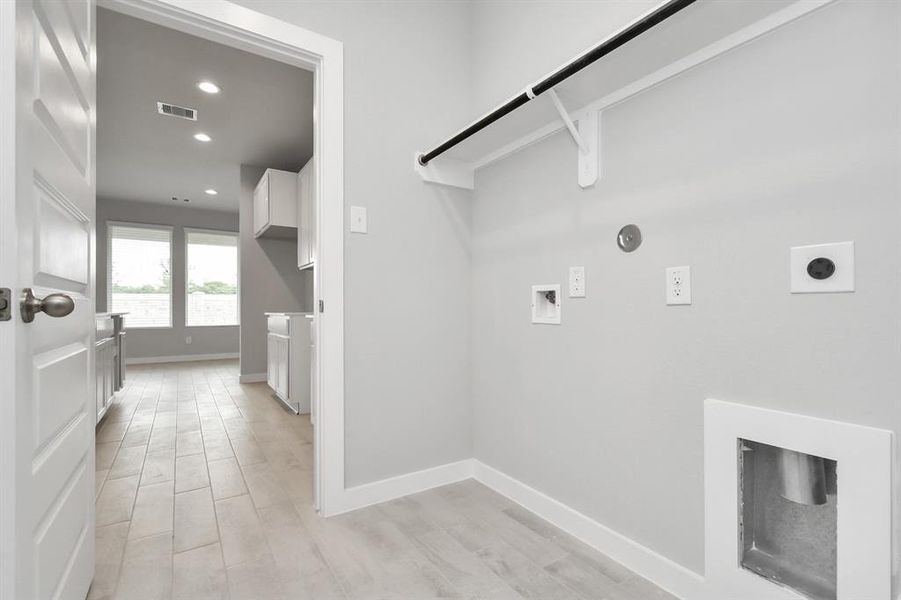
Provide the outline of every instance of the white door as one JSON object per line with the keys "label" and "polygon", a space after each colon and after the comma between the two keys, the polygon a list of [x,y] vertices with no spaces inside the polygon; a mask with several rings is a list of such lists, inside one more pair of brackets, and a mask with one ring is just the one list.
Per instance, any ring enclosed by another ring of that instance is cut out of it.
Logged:
{"label": "white door", "polygon": [[[0,209],[0,286],[11,289],[11,319],[0,323],[0,482],[0,597],[4,600],[83,599],[88,591],[94,567],[94,462],[95,393],[94,362],[95,106],[95,0],[0,0]],[[43,307],[58,317],[39,312],[29,324],[20,312],[20,300],[26,287],[39,299],[60,293]],[[68,299],[74,301],[74,311],[65,316]]]}

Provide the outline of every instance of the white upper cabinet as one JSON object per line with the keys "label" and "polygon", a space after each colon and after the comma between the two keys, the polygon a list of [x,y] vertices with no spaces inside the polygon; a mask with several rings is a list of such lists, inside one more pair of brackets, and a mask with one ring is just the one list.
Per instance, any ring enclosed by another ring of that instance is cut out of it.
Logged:
{"label": "white upper cabinet", "polygon": [[297,205],[298,227],[297,231],[298,251],[298,269],[311,268],[315,264],[316,234],[316,201],[315,178],[315,157],[310,159],[298,174],[297,193]]}
{"label": "white upper cabinet", "polygon": [[272,169],[267,169],[254,190],[254,231],[255,237],[267,237],[293,239],[297,236],[297,174],[291,172]]}

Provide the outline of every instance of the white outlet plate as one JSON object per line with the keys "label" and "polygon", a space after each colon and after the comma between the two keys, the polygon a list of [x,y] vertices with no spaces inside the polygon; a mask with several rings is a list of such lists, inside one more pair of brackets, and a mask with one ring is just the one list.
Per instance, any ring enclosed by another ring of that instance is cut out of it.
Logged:
{"label": "white outlet plate", "polygon": [[368,229],[367,216],[367,210],[365,207],[355,206],[350,206],[350,232],[355,233],[367,233]]}
{"label": "white outlet plate", "polygon": [[574,298],[582,298],[586,296],[585,268],[582,266],[574,266],[569,268],[569,297]]}
{"label": "white outlet plate", "polygon": [[666,301],[667,305],[689,305],[692,303],[691,296],[691,272],[689,266],[681,266],[677,267],[671,267],[666,269]]}
{"label": "white outlet plate", "polygon": [[[790,289],[791,293],[822,293],[855,292],[855,272],[854,241],[794,247],[790,248],[790,276],[791,280]],[[813,260],[820,257],[827,258],[833,261],[836,267],[833,275],[826,279],[821,280],[815,279],[808,274],[807,269],[808,264]]]}
{"label": "white outlet plate", "polygon": [[[562,308],[561,303],[561,288],[559,284],[544,284],[542,285],[533,285],[531,289],[531,305],[532,323],[541,324],[560,324]],[[548,298],[548,292],[554,292],[555,302],[550,302]]]}

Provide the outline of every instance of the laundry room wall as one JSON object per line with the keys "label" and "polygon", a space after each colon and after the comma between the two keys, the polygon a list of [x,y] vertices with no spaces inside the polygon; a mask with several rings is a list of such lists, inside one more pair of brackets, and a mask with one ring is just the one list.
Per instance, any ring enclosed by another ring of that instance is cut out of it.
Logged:
{"label": "laundry room wall", "polygon": [[[473,249],[472,322],[475,457],[698,574],[704,571],[703,402],[713,398],[901,431],[901,346],[898,281],[901,131],[899,120],[899,3],[839,1],[602,113],[602,177],[592,188],[580,189],[576,177],[576,145],[565,130],[477,173],[472,216]],[[789,292],[789,247],[839,241],[856,242],[856,292],[794,295]],[[507,11],[517,23],[543,22],[535,43],[547,50],[549,35],[566,46],[571,19],[554,20],[547,3],[522,3]],[[561,326],[530,323],[530,285],[547,283],[563,286]],[[666,306],[665,268],[691,266],[692,305]],[[486,82],[516,68],[517,57],[497,47],[503,57],[475,61],[484,98],[498,96]],[[640,226],[645,242],[632,254],[621,253],[615,242],[619,228],[632,222]],[[569,266],[586,268],[587,298],[566,297]],[[495,48],[481,45],[487,57]],[[590,5],[581,16],[590,21]]]}
{"label": "laundry room wall", "polygon": [[368,234],[345,234],[345,485],[353,486],[468,458],[472,455],[471,416],[469,195],[424,184],[413,168],[414,153],[470,119],[470,10],[466,3],[448,1],[420,2],[349,1],[283,2],[275,0],[239,0],[250,8],[344,42],[345,209],[354,204],[368,208]]}

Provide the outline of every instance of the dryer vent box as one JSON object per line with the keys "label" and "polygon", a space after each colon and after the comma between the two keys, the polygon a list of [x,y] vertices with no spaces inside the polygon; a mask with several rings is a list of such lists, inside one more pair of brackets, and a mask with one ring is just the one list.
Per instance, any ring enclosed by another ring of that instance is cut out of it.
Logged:
{"label": "dryer vent box", "polygon": [[559,284],[532,285],[531,299],[532,322],[539,324],[561,324],[561,296]]}

